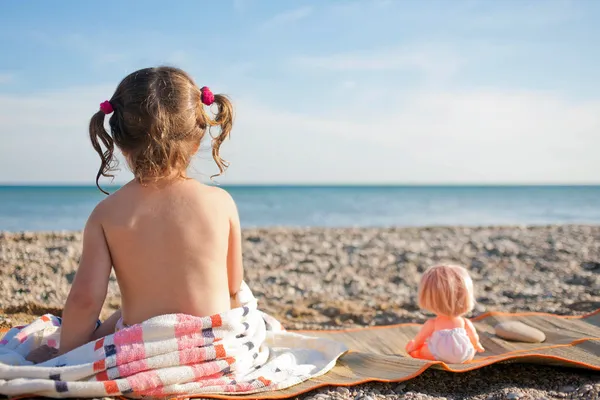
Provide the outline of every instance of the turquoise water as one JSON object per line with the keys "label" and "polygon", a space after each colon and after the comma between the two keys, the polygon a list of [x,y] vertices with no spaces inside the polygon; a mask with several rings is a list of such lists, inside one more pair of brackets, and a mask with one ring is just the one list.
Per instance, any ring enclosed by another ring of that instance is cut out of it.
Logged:
{"label": "turquoise water", "polygon": [[[376,187],[354,186],[233,186],[226,188],[238,204],[242,225],[246,227],[269,226],[396,226],[485,225],[529,224],[533,225],[577,223],[600,224],[600,186],[394,186]],[[89,214],[103,195],[93,187],[66,187],[62,186],[34,187],[0,186],[0,230],[14,231],[31,230],[81,230]]]}

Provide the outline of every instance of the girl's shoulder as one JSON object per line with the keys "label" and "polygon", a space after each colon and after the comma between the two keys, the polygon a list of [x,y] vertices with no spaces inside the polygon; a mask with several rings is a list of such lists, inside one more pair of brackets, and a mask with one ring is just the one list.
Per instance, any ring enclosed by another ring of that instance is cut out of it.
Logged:
{"label": "girl's shoulder", "polygon": [[193,182],[189,182],[195,192],[195,194],[201,202],[206,205],[208,204],[213,209],[218,209],[223,211],[233,217],[237,217],[237,207],[233,198],[227,190],[217,186],[204,184],[194,180]]}
{"label": "girl's shoulder", "polygon": [[233,198],[228,191],[220,187],[212,185],[208,185],[194,180],[192,184],[195,186],[196,190],[198,190],[198,194],[204,196],[208,196],[213,199],[227,206],[230,206],[234,204]]}

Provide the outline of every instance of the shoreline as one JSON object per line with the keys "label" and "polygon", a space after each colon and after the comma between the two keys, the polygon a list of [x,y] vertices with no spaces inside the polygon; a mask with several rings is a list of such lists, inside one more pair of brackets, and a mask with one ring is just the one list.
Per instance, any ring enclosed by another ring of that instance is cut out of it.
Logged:
{"label": "shoreline", "polygon": [[[242,231],[258,231],[281,230],[301,231],[310,230],[345,230],[366,229],[371,230],[375,229],[386,230],[421,230],[444,229],[460,230],[461,229],[525,229],[583,227],[588,228],[596,228],[600,227],[600,223],[582,222],[575,221],[568,223],[542,223],[538,224],[532,223],[495,224],[465,225],[458,224],[406,225],[371,225],[367,226],[359,225],[338,226],[318,225],[279,225],[257,226],[242,226]],[[84,229],[68,229],[34,230],[29,229],[17,230],[6,230],[0,229],[0,237],[26,234],[43,235],[52,235],[81,234]]]}
{"label": "shoreline", "polygon": [[[566,315],[583,315],[600,308],[600,225],[546,225],[542,226],[339,228],[267,228],[243,229],[243,246],[245,278],[259,300],[259,308],[280,320],[287,329],[334,329],[413,322],[422,323],[428,316],[420,311],[416,302],[418,279],[426,267],[442,262],[458,263],[467,267],[473,279],[478,303],[471,317],[490,311],[517,312],[533,311]],[[358,398],[455,399],[469,398],[487,400],[510,398],[532,399],[547,398],[600,398],[600,373],[595,372],[517,364],[494,366],[464,374],[453,374],[433,370],[404,383],[376,383],[347,388],[323,388],[299,398],[342,399]],[[0,232],[0,325],[27,322],[36,315],[47,312],[57,313],[66,298],[81,252],[81,232],[30,232]],[[103,318],[120,304],[115,277],[110,282]]]}

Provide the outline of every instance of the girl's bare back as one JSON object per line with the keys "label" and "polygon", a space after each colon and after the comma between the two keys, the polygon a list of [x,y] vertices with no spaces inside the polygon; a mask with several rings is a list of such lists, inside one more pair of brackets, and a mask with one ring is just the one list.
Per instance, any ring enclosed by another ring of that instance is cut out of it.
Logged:
{"label": "girl's bare back", "polygon": [[122,317],[125,324],[139,323],[154,316],[172,313],[181,313],[202,316],[220,313],[230,308],[230,292],[227,266],[229,242],[236,243],[235,236],[240,234],[234,202],[227,193],[220,189],[203,185],[193,180],[181,180],[161,186],[143,186],[133,181],[105,200],[99,207],[99,217],[122,295]]}

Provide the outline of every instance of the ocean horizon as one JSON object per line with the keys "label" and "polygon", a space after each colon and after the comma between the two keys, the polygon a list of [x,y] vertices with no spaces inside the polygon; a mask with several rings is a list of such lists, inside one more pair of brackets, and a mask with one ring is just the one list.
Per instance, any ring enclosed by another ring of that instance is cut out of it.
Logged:
{"label": "ocean horizon", "polygon": [[[600,185],[573,184],[569,185],[481,184],[407,184],[401,185],[385,184],[363,185],[335,184],[238,184],[220,186],[231,194],[238,205],[242,227],[379,227],[529,225],[580,224],[600,224]],[[81,230],[94,206],[105,197],[94,185],[66,184],[50,185],[0,184],[0,231],[34,231]],[[104,189],[111,193],[121,185],[105,185]]]}

